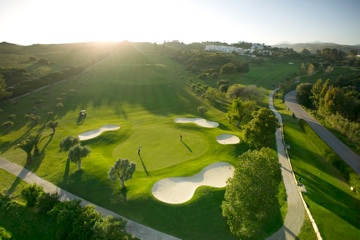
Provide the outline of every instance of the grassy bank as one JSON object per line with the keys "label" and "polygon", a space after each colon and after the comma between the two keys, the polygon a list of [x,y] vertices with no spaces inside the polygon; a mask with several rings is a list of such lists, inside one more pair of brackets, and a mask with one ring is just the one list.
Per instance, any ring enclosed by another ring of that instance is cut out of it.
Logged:
{"label": "grassy bank", "polygon": [[360,235],[358,214],[360,210],[360,198],[350,191],[350,187],[346,182],[341,173],[328,162],[322,158],[320,152],[314,144],[309,141],[307,137],[302,131],[298,124],[298,120],[292,117],[290,112],[287,111],[283,103],[277,101],[276,107],[280,109],[284,123],[284,128],[285,142],[290,145],[289,155],[297,179],[301,179],[301,182],[305,185],[307,192],[303,194],[305,200],[318,226],[323,239],[356,239]]}

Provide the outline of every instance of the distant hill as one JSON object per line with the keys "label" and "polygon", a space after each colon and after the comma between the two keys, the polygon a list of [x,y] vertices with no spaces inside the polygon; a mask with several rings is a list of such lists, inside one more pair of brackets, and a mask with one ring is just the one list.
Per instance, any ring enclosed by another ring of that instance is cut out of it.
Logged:
{"label": "distant hill", "polygon": [[273,47],[289,48],[293,48],[296,52],[300,52],[304,49],[306,49],[312,52],[316,52],[317,50],[321,50],[325,48],[335,49],[333,48],[340,49],[347,53],[351,51],[352,50],[356,50],[360,53],[360,44],[356,45],[344,45],[333,43],[332,43],[312,42],[314,43],[294,43],[296,44],[288,43],[282,43],[274,45],[270,45]]}

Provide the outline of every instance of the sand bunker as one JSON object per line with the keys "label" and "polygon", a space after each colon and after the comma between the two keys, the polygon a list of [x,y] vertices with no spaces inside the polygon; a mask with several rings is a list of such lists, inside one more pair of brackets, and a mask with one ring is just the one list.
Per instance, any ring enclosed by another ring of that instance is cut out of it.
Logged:
{"label": "sand bunker", "polygon": [[219,126],[219,123],[213,121],[209,121],[205,119],[201,118],[176,118],[174,121],[177,123],[194,123],[202,127],[209,128],[215,128]]}
{"label": "sand bunker", "polygon": [[79,134],[78,136],[81,142],[82,141],[92,139],[98,136],[102,133],[106,131],[111,131],[116,130],[120,128],[120,126],[116,125],[106,125],[98,129],[92,130]]}
{"label": "sand bunker", "polygon": [[217,135],[216,140],[221,144],[236,144],[240,143],[240,139],[236,136],[231,134],[222,134],[218,136]]}
{"label": "sand bunker", "polygon": [[213,164],[209,165],[203,169],[197,174],[193,176],[189,177],[180,177],[168,178],[160,180],[153,185],[152,190],[152,194],[159,200],[167,203],[176,204],[184,203],[192,198],[194,194],[196,189],[200,186],[208,186],[221,188],[226,186],[226,181],[231,177],[232,177],[235,169],[231,164],[224,162],[218,162]]}

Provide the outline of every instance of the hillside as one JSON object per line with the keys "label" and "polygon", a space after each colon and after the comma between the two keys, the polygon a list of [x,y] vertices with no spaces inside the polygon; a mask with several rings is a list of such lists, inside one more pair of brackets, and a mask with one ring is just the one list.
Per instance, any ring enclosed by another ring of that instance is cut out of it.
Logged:
{"label": "hillside", "polygon": [[295,50],[296,52],[300,52],[304,49],[306,49],[310,51],[311,52],[316,52],[317,50],[321,50],[325,48],[335,49],[333,48],[340,49],[347,53],[351,51],[352,50],[356,50],[360,53],[360,44],[356,45],[344,45],[333,43],[329,43],[315,42],[313,43],[294,43],[296,44],[288,43],[284,43],[273,45],[271,46],[274,47],[287,48],[291,48]]}

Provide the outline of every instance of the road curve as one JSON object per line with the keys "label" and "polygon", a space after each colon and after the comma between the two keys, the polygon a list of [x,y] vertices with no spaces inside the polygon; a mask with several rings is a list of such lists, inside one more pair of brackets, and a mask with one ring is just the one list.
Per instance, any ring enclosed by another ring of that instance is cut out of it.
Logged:
{"label": "road curve", "polygon": [[310,126],[334,151],[336,153],[357,173],[360,174],[360,157],[349,148],[337,138],[328,130],[324,127],[313,117],[304,110],[297,102],[296,97],[297,91],[295,90],[290,92],[285,95],[285,102],[286,106],[290,109],[290,111],[294,113],[297,118],[301,118],[305,120]]}

